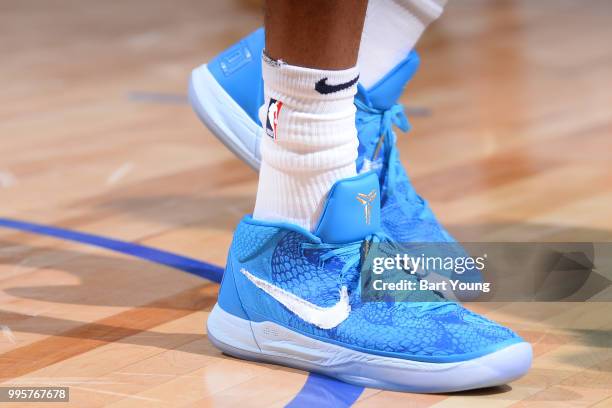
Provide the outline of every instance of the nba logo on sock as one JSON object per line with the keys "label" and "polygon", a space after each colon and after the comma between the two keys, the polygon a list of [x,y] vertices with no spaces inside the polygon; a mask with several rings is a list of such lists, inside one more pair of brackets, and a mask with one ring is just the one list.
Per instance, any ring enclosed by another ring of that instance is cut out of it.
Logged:
{"label": "nba logo on sock", "polygon": [[277,129],[279,114],[282,107],[283,103],[272,98],[271,99],[268,108],[266,124],[266,133],[275,140],[277,139]]}

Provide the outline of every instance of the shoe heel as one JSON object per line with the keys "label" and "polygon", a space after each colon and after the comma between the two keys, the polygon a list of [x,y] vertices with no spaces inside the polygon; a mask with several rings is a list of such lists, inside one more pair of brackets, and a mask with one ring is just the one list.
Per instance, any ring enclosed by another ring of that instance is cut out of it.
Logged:
{"label": "shoe heel", "polygon": [[260,166],[259,142],[264,130],[246,114],[242,109],[217,82],[205,64],[193,70],[190,79],[188,89],[188,95],[191,106],[199,118],[223,144],[257,172]]}
{"label": "shoe heel", "polygon": [[242,306],[236,286],[232,265],[231,257],[228,255],[226,266],[223,276],[217,302],[222,309],[228,313],[238,317],[239,319],[250,320]]}
{"label": "shoe heel", "polygon": [[238,317],[223,310],[219,304],[217,303],[211,312],[207,321],[207,336],[214,346],[228,354],[247,359],[255,359],[261,351],[253,335],[250,321]]}

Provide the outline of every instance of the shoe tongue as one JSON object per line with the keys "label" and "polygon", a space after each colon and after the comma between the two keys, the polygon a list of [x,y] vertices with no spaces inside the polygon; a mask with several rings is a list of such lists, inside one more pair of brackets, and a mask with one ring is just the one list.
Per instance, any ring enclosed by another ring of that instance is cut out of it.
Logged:
{"label": "shoe tongue", "polygon": [[380,200],[379,181],[377,175],[371,171],[351,178],[340,180],[333,185],[329,193],[318,225],[314,233],[325,243],[340,244],[358,241],[380,230]]}
{"label": "shoe tongue", "polygon": [[380,80],[366,91],[371,106],[381,110],[386,110],[396,104],[403,91],[408,81],[413,77],[417,70],[420,62],[418,54],[413,49],[408,56]]}

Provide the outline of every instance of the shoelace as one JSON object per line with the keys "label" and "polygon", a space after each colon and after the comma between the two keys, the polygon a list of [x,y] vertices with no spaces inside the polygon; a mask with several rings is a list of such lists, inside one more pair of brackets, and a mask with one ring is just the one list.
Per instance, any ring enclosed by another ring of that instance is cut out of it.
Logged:
{"label": "shoelace", "polygon": [[[345,262],[340,273],[340,282],[344,279],[351,268],[359,265],[362,255],[362,248],[365,242],[368,246],[379,243],[387,243],[393,251],[399,251],[400,249],[385,233],[375,233],[365,240],[347,244],[308,243],[302,243],[302,249],[321,250],[326,250],[319,257],[320,262],[323,263],[336,256]],[[448,302],[441,301],[437,302],[406,302],[412,306],[418,308],[419,312],[422,313],[438,309],[451,307],[454,308],[457,306],[454,302]]]}
{"label": "shoelace", "polygon": [[404,132],[407,132],[412,128],[405,113],[403,105],[397,104],[385,110],[377,109],[367,105],[359,99],[355,99],[355,104],[357,108],[358,112],[367,114],[359,114],[359,120],[363,123],[368,123],[376,121],[380,123],[380,135],[373,156],[370,160],[375,160],[380,154],[385,142],[389,141],[391,148],[391,157],[388,158],[389,162],[387,176],[385,180],[388,193],[393,194],[396,183],[397,171],[396,167],[398,162],[394,147],[397,141],[397,137],[393,130],[394,125]]}
{"label": "shoelace", "polygon": [[[374,153],[370,160],[374,161],[381,154],[385,141],[389,140],[389,148],[390,152],[387,158],[388,165],[384,183],[387,195],[393,195],[395,192],[399,170],[397,167],[401,166],[396,147],[397,137],[393,129],[394,125],[404,132],[408,132],[412,127],[405,113],[403,104],[396,104],[386,110],[374,108],[366,104],[359,99],[355,99],[358,120],[362,123],[366,123],[375,122],[380,123],[380,133]],[[424,205],[424,202],[419,195],[415,193],[416,198]],[[426,206],[421,205],[420,212],[426,211]]]}
{"label": "shoelace", "polygon": [[344,264],[341,270],[341,279],[345,277],[347,272],[353,267],[359,264],[361,257],[361,249],[363,245],[363,241],[353,242],[355,243],[343,244],[311,243],[302,243],[302,249],[321,250],[325,250],[325,252],[318,257],[321,265],[330,259],[337,257],[343,260]]}

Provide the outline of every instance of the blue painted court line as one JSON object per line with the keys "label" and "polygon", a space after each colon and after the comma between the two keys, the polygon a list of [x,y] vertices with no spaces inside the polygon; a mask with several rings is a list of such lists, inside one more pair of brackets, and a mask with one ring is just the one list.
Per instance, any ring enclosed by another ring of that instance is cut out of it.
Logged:
{"label": "blue painted court line", "polygon": [[92,234],[65,229],[57,227],[41,225],[24,221],[0,218],[0,227],[4,227],[57,238],[103,248],[107,249],[164,265],[187,272],[215,282],[220,283],[223,273],[223,268],[188,257],[151,247],[104,237]]}
{"label": "blue painted court line", "polygon": [[[190,273],[217,283],[221,282],[223,271],[221,267],[184,256],[151,247],[104,237],[97,235],[23,221],[4,218],[0,218],[0,227],[13,229],[103,248],[167,266]],[[363,387],[354,386],[325,376],[311,373],[303,387],[296,396],[287,406],[292,408],[329,407],[350,407],[364,391]]]}
{"label": "blue painted court line", "polygon": [[349,407],[356,401],[364,390],[364,388],[346,383],[315,373],[311,373],[303,387],[296,396],[286,407],[291,408],[331,407],[336,407],[340,408]]}

